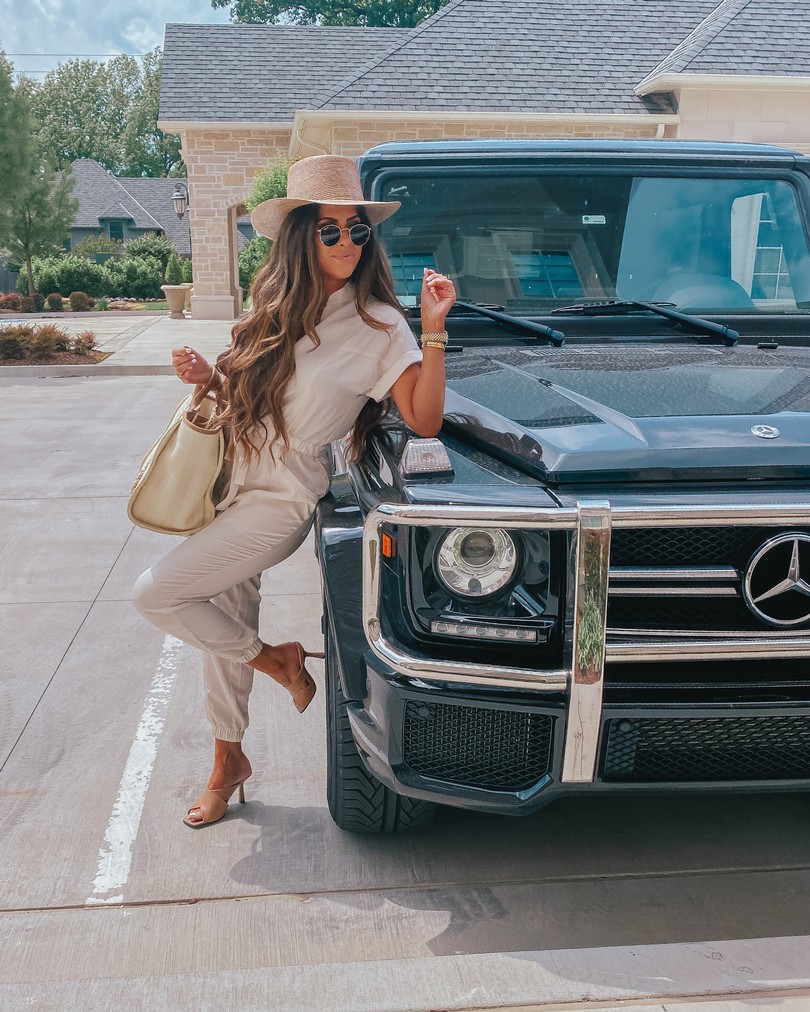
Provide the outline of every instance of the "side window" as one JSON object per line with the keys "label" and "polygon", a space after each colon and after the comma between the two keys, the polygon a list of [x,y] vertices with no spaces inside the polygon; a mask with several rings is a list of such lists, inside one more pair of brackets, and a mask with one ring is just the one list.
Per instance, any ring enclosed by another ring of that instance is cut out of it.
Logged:
{"label": "side window", "polygon": [[796,308],[792,286],[785,255],[784,244],[770,193],[764,192],[739,197],[733,202],[731,223],[732,241],[732,276],[751,297],[755,305],[765,308]]}
{"label": "side window", "polygon": [[113,240],[123,240],[124,236],[124,222],[120,219],[111,219],[109,222],[109,237]]}

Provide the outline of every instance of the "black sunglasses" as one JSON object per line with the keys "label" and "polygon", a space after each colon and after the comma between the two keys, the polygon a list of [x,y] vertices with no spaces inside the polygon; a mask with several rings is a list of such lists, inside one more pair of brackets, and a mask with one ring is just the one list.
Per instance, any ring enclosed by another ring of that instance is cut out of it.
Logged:
{"label": "black sunglasses", "polygon": [[371,235],[371,228],[363,223],[357,223],[347,228],[342,228],[334,224],[327,224],[317,229],[320,240],[323,245],[329,247],[337,245],[340,240],[343,231],[347,232],[352,243],[357,246],[361,246],[368,242]]}

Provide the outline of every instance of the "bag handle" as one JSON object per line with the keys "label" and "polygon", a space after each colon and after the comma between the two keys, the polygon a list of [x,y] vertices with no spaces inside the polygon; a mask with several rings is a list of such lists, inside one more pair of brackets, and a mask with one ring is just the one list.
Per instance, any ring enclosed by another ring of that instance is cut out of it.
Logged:
{"label": "bag handle", "polygon": [[209,393],[213,392],[214,388],[219,385],[214,381],[218,371],[212,366],[212,373],[210,378],[204,385],[197,385],[197,388],[192,398],[190,406],[192,408],[198,407]]}

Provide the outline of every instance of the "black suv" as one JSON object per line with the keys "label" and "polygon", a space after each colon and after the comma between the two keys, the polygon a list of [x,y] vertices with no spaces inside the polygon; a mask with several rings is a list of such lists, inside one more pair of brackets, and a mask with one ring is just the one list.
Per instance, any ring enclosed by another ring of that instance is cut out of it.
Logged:
{"label": "black suv", "polygon": [[460,300],[448,319],[448,388],[443,429],[437,440],[417,439],[399,420],[382,429],[366,460],[348,465],[336,445],[332,492],[318,507],[316,547],[323,576],[327,674],[329,808],[339,827],[359,832],[393,831],[428,822],[440,804],[511,814],[528,813],[563,793],[617,791],[738,791],[809,788],[810,765],[810,159],[777,147],[677,142],[480,141],[382,145],[359,159],[369,198],[402,201],[402,209],[381,227],[403,303],[416,321],[423,267],[431,266],[455,279]]}

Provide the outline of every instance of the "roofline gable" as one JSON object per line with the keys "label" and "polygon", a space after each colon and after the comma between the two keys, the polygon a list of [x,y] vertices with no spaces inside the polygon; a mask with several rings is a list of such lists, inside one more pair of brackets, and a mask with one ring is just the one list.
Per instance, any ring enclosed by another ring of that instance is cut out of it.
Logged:
{"label": "roofline gable", "polygon": [[705,50],[724,29],[747,7],[751,0],[720,0],[717,7],[686,36],[634,89],[637,95],[649,94],[650,90],[645,88],[649,81],[665,74],[675,74],[684,72],[690,63]]}
{"label": "roofline gable", "polygon": [[415,27],[406,39],[397,41],[381,54],[374,57],[345,79],[327,96],[320,103],[317,108],[322,109],[336,98],[361,80],[368,73],[381,65],[394,54],[405,48],[426,31],[431,29],[450,13],[455,11],[464,4],[465,0],[452,0],[441,8],[419,25]]}

